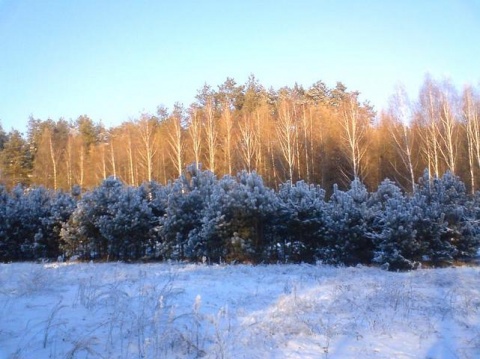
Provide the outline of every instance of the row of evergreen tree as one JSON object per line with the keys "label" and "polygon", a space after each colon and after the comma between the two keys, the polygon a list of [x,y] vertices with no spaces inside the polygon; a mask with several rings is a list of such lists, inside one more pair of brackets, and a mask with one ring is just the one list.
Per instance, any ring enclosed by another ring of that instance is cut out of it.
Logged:
{"label": "row of evergreen tree", "polygon": [[166,185],[150,182],[138,187],[127,186],[111,177],[94,189],[82,195],[77,188],[70,193],[48,190],[42,187],[30,188],[17,187],[10,191],[0,188],[0,261],[14,261],[65,258],[75,257],[86,260],[173,260],[264,263],[279,262],[317,262],[348,265],[377,264],[393,269],[412,269],[420,262],[437,263],[476,256],[480,244],[480,231],[477,222],[480,218],[480,195],[468,195],[464,185],[459,179],[448,172],[440,178],[429,178],[427,172],[419,179],[414,194],[406,194],[393,182],[386,180],[371,194],[359,180],[354,180],[346,192],[335,187],[328,200],[322,188],[302,182],[282,184],[277,192],[265,186],[260,176],[255,173],[241,172],[235,177],[228,175],[218,180],[212,173],[191,165],[177,180]]}

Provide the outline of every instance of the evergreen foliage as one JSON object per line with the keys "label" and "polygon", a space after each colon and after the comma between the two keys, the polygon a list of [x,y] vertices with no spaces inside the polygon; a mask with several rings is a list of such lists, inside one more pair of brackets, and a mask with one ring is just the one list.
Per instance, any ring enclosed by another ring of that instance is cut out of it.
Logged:
{"label": "evergreen foliage", "polygon": [[0,193],[0,199],[2,206],[0,224],[0,257],[2,261],[16,260],[27,260],[57,258],[60,254],[60,230],[63,223],[69,219],[75,207],[75,200],[65,193],[50,191],[42,187],[27,189],[18,185],[8,194],[2,186]]}
{"label": "evergreen foliage", "polygon": [[279,262],[322,262],[342,265],[375,264],[391,270],[415,269],[420,262],[435,265],[476,257],[480,244],[480,235],[477,224],[480,217],[480,195],[469,196],[462,181],[448,172],[440,178],[430,178],[426,171],[412,195],[406,195],[394,182],[384,180],[375,192],[369,193],[364,184],[356,178],[345,192],[336,186],[327,202],[323,188],[300,181],[294,184],[286,182],[276,192],[265,186],[261,177],[254,172],[240,172],[236,177],[226,176],[219,180],[212,173],[190,165],[179,179],[164,186],[151,181],[138,187],[126,186],[117,179],[108,178],[98,187],[81,195],[76,186],[70,193],[18,186],[9,191],[0,186],[0,261],[55,259],[60,256],[85,259],[134,261],[141,259],[260,263]]}
{"label": "evergreen foliage", "polygon": [[171,185],[167,200],[166,212],[162,222],[161,232],[163,239],[161,253],[162,257],[182,260],[186,259],[195,260],[201,259],[205,255],[204,248],[205,244],[202,240],[199,234],[202,224],[202,220],[206,206],[209,201],[216,182],[215,176],[210,171],[201,171],[196,165],[191,165],[180,178]]}
{"label": "evergreen foliage", "polygon": [[281,245],[281,257],[286,262],[301,262],[314,263],[317,259],[317,249],[325,245],[326,235],[326,222],[327,210],[325,200],[325,191],[317,186],[307,184],[302,181],[300,181],[295,184],[288,182],[280,187],[278,194],[280,210],[276,223],[276,232],[277,238],[282,240]]}
{"label": "evergreen foliage", "polygon": [[333,193],[328,203],[326,219],[326,241],[325,246],[320,247],[318,251],[321,260],[328,263],[352,265],[361,264],[367,264],[371,262],[373,255],[373,242],[369,233],[370,226],[373,219],[373,212],[368,205],[369,194],[364,185],[357,178],[352,182],[349,191],[341,191],[335,185]]}
{"label": "evergreen foliage", "polygon": [[372,237],[374,241],[375,248],[373,262],[381,265],[392,270],[402,269],[402,270],[415,268],[421,252],[421,244],[416,237],[416,232],[413,219],[413,211],[412,202],[407,198],[403,194],[399,187],[389,180],[385,180],[380,185],[372,197],[372,201],[376,204],[377,208],[372,227]]}

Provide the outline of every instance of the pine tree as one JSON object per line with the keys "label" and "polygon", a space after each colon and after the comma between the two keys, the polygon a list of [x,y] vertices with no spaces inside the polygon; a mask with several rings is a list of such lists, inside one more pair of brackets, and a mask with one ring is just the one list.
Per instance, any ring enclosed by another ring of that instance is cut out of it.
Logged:
{"label": "pine tree", "polygon": [[98,225],[100,233],[108,242],[108,258],[124,260],[136,260],[143,257],[150,246],[150,242],[153,235],[153,219],[151,209],[148,204],[143,188],[126,187],[118,193],[117,201],[108,203],[107,207],[108,215],[101,216],[98,220]]}
{"label": "pine tree", "polygon": [[29,176],[32,171],[32,159],[27,142],[26,142],[18,131],[13,131],[8,134],[6,141],[3,137],[3,148],[0,153],[0,173],[4,184],[11,188],[12,188],[18,184],[27,185],[31,182]]}
{"label": "pine tree", "polygon": [[121,182],[113,178],[108,178],[98,187],[92,191],[85,194],[79,202],[68,223],[65,223],[62,233],[62,238],[65,242],[63,248],[68,256],[77,254],[86,259],[114,259],[109,256],[116,256],[112,251],[116,248],[115,239],[110,235],[108,223],[113,217],[112,209],[120,197],[123,190],[123,186]]}
{"label": "pine tree", "polygon": [[230,226],[233,215],[234,203],[235,199],[232,195],[234,190],[238,185],[236,178],[227,175],[218,181],[213,191],[209,202],[207,203],[202,221],[201,231],[199,235],[203,242],[205,250],[204,255],[211,262],[218,263],[227,260],[227,247],[231,247],[231,241],[234,236]]}
{"label": "pine tree", "polygon": [[6,262],[12,259],[13,254],[9,245],[9,224],[7,218],[8,209],[7,209],[10,204],[10,199],[7,191],[4,186],[0,186],[0,262]]}
{"label": "pine tree", "polygon": [[[458,211],[462,211],[461,207],[460,198],[455,198],[453,187],[448,190],[444,185],[442,179],[436,177],[430,178],[426,170],[423,176],[419,181],[418,188],[411,198],[412,210],[412,220],[416,233],[416,237],[421,246],[422,260],[437,263],[451,260],[457,255],[457,250],[454,244],[454,239],[458,234],[453,228],[454,217],[458,215]],[[451,199],[456,202],[450,203]],[[450,227],[448,220],[451,222]],[[450,209],[447,207],[451,205]]]}
{"label": "pine tree", "polygon": [[231,194],[232,199],[225,218],[225,225],[228,229],[230,240],[227,244],[228,260],[252,261],[256,263],[273,259],[277,256],[277,248],[273,230],[273,221],[278,210],[278,204],[277,199],[272,190],[265,186],[261,177],[257,173],[242,171],[237,176],[237,181],[238,185],[233,187]]}
{"label": "pine tree", "polygon": [[168,202],[165,216],[162,222],[162,231],[163,241],[161,253],[164,257],[169,258],[184,260],[184,259],[197,260],[201,259],[205,254],[205,243],[200,236],[200,232],[205,208],[210,198],[217,180],[211,171],[203,171],[195,165],[191,165],[181,177],[173,183],[168,196]]}
{"label": "pine tree", "polygon": [[[451,172],[447,171],[441,178],[433,180],[430,185],[430,205],[434,207],[438,205],[441,209],[441,215],[446,224],[446,229],[442,234],[440,240],[441,241],[440,260],[447,259],[468,258],[476,255],[476,252],[480,243],[480,233],[475,222],[474,205],[468,196],[466,188],[463,182]],[[442,254],[443,248],[446,248],[446,253]],[[437,254],[431,257],[436,258]]]}
{"label": "pine tree", "polygon": [[398,186],[389,180],[385,180],[379,186],[376,192],[372,194],[371,201],[376,204],[370,207],[375,207],[376,211],[375,217],[372,226],[372,237],[374,241],[375,247],[373,262],[377,263],[390,270],[405,270],[412,269],[417,265],[421,255],[421,244],[416,238],[416,231],[413,224],[413,209],[410,200],[406,198]]}
{"label": "pine tree", "polygon": [[325,191],[317,186],[309,185],[302,181],[300,181],[295,184],[288,182],[282,185],[278,193],[278,197],[280,201],[280,212],[276,222],[276,226],[277,238],[282,241],[282,256],[285,261],[302,262],[313,263],[316,259],[316,253],[319,247],[324,246],[326,226],[325,220],[326,214]]}
{"label": "pine tree", "polygon": [[319,249],[319,255],[320,259],[328,263],[337,263],[349,265],[364,264],[368,264],[372,261],[374,247],[370,232],[370,227],[373,220],[373,211],[368,206],[369,195],[364,185],[357,179],[351,182],[350,190],[341,192],[335,184],[333,194],[328,202],[326,222],[327,226],[326,235],[326,243],[325,247]]}

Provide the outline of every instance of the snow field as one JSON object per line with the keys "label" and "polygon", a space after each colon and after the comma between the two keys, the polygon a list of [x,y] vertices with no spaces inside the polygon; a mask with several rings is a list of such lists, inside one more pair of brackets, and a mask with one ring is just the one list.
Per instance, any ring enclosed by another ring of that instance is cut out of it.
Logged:
{"label": "snow field", "polygon": [[211,266],[187,264],[58,263],[50,264],[17,263],[0,265],[0,358],[316,358],[480,358],[480,267],[467,267],[420,270],[402,273],[394,273],[366,267],[342,268],[306,265],[232,266]]}

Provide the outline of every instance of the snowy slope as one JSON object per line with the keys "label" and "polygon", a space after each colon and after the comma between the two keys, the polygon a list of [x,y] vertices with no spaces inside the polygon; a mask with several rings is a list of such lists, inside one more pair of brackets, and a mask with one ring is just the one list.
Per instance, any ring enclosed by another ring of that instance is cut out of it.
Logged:
{"label": "snowy slope", "polygon": [[422,270],[405,273],[393,273],[374,268],[342,268],[303,265],[239,266],[211,266],[172,264],[40,264],[0,264],[0,358],[336,358],[480,358],[480,268],[474,267]]}

